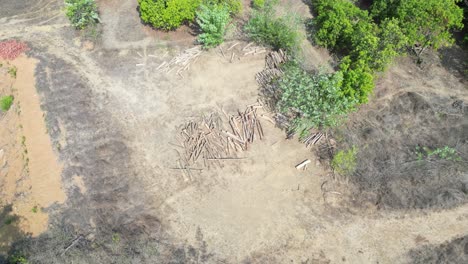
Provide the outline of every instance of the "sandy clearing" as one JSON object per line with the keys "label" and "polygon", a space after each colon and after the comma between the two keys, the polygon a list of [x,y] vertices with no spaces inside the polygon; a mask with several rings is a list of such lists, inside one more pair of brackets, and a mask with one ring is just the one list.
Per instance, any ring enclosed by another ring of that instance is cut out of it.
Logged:
{"label": "sandy clearing", "polygon": [[48,214],[41,209],[56,203],[64,203],[66,196],[61,185],[61,175],[62,167],[57,159],[45,125],[44,114],[41,110],[39,96],[35,88],[34,72],[37,61],[24,55],[9,63],[17,68],[17,74],[15,80],[7,75],[2,75],[3,83],[10,81],[12,88],[10,92],[15,96],[14,105],[2,119],[0,130],[2,145],[6,145],[5,149],[6,169],[2,171],[2,197],[4,204],[14,204],[12,213],[19,216],[19,226],[23,232],[36,236],[45,231],[48,225]]}

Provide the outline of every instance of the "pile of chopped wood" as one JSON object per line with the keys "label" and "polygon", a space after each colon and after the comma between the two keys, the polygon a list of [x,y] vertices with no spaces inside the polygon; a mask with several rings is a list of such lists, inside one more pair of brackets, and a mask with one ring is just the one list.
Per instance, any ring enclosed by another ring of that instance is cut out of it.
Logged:
{"label": "pile of chopped wood", "polygon": [[201,46],[196,46],[196,47],[188,49],[184,51],[169,61],[165,61],[158,66],[156,70],[160,72],[169,73],[177,69],[176,73],[180,76],[182,77],[181,73],[184,71],[188,70],[191,64],[196,62],[198,58],[202,53]]}
{"label": "pile of chopped wood", "polygon": [[228,116],[230,126],[232,133],[226,131],[222,131],[227,138],[228,148],[234,149],[235,151],[242,150],[244,151],[248,149],[248,145],[252,143],[255,138],[263,139],[264,136],[262,127],[259,119],[257,115],[257,109],[263,108],[263,104],[259,102],[248,106],[246,110],[243,112],[238,111],[238,114],[235,116]]}
{"label": "pile of chopped wood", "polygon": [[0,42],[0,58],[7,60],[13,60],[15,59],[21,54],[29,49],[26,43],[15,41],[17,40],[10,40],[6,41]]}
{"label": "pile of chopped wood", "polygon": [[289,60],[287,54],[281,50],[277,51],[273,51],[268,54],[265,59],[265,68],[261,72],[257,73],[255,77],[257,81],[261,87],[262,93],[266,96],[273,99],[276,98],[277,93],[275,85],[272,81],[280,77],[283,73],[280,66]]}
{"label": "pile of chopped wood", "polygon": [[249,43],[243,47],[239,46],[240,42],[235,42],[226,49],[224,50],[220,45],[219,49],[223,58],[228,59],[231,63],[237,58],[239,61],[241,57],[250,56],[261,54],[267,52],[266,48],[261,46],[255,46],[254,47],[253,42]]}
{"label": "pile of chopped wood", "polygon": [[[263,139],[264,135],[262,126],[258,117],[257,110],[262,108],[263,104],[259,102],[250,106],[243,112],[238,111],[236,116],[224,114],[228,120],[229,126],[217,115],[212,114],[208,117],[204,117],[197,121],[190,121],[183,126],[180,132],[176,137],[182,150],[178,151],[180,160],[181,169],[189,168],[202,159],[204,166],[212,166],[210,165],[221,166],[222,160],[229,160],[238,159],[236,153],[240,151],[244,151],[248,149],[249,144],[253,143],[255,139]],[[231,128],[229,132],[225,127]]]}
{"label": "pile of chopped wood", "polygon": [[318,143],[324,135],[324,133],[320,132],[311,132],[308,136],[303,139],[302,142],[303,143],[307,146],[306,147],[312,146]]}

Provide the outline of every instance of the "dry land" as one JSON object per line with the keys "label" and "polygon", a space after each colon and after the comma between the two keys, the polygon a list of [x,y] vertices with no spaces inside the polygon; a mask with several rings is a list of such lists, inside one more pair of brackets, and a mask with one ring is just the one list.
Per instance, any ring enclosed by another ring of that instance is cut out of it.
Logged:
{"label": "dry land", "polygon": [[[193,46],[194,38],[187,27],[171,33],[160,33],[140,23],[135,0],[99,0],[102,24],[96,39],[72,29],[62,11],[62,0],[3,0],[0,4],[0,41],[14,38],[27,42],[31,50],[14,61],[0,62],[0,95],[13,94],[15,98],[12,108],[0,114],[0,206],[0,264],[8,251],[25,250],[33,263],[468,263],[468,168],[466,163],[453,166],[447,163],[407,163],[416,145],[438,145],[457,146],[463,159],[468,160],[468,96],[466,71],[457,66],[466,53],[455,48],[427,55],[424,65],[416,65],[410,57],[399,58],[379,80],[370,102],[353,113],[347,123],[329,135],[338,140],[338,147],[360,146],[358,176],[351,178],[335,178],[328,165],[328,153],[319,148],[308,149],[296,139],[285,139],[285,133],[266,119],[262,120],[265,138],[254,142],[247,151],[238,153],[240,160],[223,160],[220,167],[200,167],[188,177],[178,168],[175,136],[185,122],[213,113],[234,113],[257,101],[259,88],[254,75],[265,67],[265,53],[244,55],[243,49],[249,42],[232,39],[222,45],[225,55],[218,49],[205,51],[184,71],[163,72],[160,66]],[[330,66],[331,58],[328,52],[305,41],[303,49],[308,67]],[[306,17],[310,8],[301,1],[283,2]],[[312,160],[306,171],[297,170],[294,166],[306,159]],[[10,66],[17,66],[17,76],[13,79],[5,69]]]}

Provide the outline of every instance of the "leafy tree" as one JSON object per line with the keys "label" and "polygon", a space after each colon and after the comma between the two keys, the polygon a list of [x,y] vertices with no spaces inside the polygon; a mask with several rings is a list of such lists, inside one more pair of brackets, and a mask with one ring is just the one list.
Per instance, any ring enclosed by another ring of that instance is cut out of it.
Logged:
{"label": "leafy tree", "polygon": [[337,124],[340,118],[353,108],[356,102],[344,96],[341,89],[343,78],[343,74],[339,72],[332,74],[319,72],[315,74],[311,74],[303,70],[295,63],[289,63],[284,66],[284,74],[277,83],[280,91],[280,98],[276,106],[280,112],[290,115],[292,113],[297,116],[294,122],[293,130],[303,135],[310,127],[324,127],[333,126]]}
{"label": "leafy tree", "polygon": [[71,23],[75,28],[79,29],[83,29],[88,26],[93,25],[99,22],[99,18],[97,6],[94,0],[65,0],[66,10],[66,15],[69,19]]}
{"label": "leafy tree", "polygon": [[165,30],[172,30],[177,28],[183,23],[194,20],[196,11],[201,3],[201,0],[138,0],[141,19],[145,22],[151,24],[153,27]]}
{"label": "leafy tree", "polygon": [[339,49],[346,49],[350,43],[356,24],[362,21],[371,21],[366,11],[361,10],[350,1],[346,0],[326,1],[328,0],[314,0],[313,5],[317,14],[316,18],[313,20],[313,24],[317,29],[314,35],[316,43],[321,46],[334,50]]}
{"label": "leafy tree", "polygon": [[457,4],[461,0],[427,0],[423,1],[419,0],[396,0],[392,1],[380,0],[376,0],[372,8],[373,14],[380,20],[393,17],[399,21],[400,27],[406,36],[410,45],[413,45],[413,49],[418,57],[425,51],[427,47],[432,47],[435,49],[452,44],[454,40],[451,35],[450,30],[463,28],[462,19],[463,21],[463,10]]}
{"label": "leafy tree", "polygon": [[343,94],[349,100],[356,101],[360,103],[366,103],[368,100],[368,96],[372,93],[374,86],[374,81],[373,72],[370,68],[365,60],[352,61],[348,55],[347,57],[343,58],[340,64],[340,70],[343,75],[343,80],[341,89]]}
{"label": "leafy tree", "polygon": [[371,63],[371,67],[379,71],[384,71],[387,66],[392,62],[394,58],[403,54],[408,42],[407,38],[400,27],[398,21],[394,18],[389,19],[385,19],[380,25],[378,35],[379,40],[378,44],[377,51],[374,55],[374,59]]}
{"label": "leafy tree", "polygon": [[245,30],[248,36],[255,42],[269,46],[276,50],[281,49],[285,50],[291,53],[297,52],[300,48],[300,35],[298,29],[298,21],[291,16],[277,17],[276,18],[274,6],[271,2],[267,2],[262,10],[253,10],[251,17],[245,26]]}
{"label": "leafy tree", "polygon": [[198,41],[203,44],[205,48],[208,48],[217,46],[223,42],[227,26],[230,20],[229,10],[226,5],[215,5],[209,6],[205,5],[201,5],[199,10],[197,12],[197,22],[201,29],[203,33],[198,36]]}

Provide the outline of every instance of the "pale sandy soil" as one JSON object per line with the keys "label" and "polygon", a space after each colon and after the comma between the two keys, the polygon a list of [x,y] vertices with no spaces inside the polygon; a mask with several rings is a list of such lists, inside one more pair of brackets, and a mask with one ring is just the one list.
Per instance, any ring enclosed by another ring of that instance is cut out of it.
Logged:
{"label": "pale sandy soil", "polygon": [[[55,203],[63,203],[66,197],[62,188],[61,177],[62,167],[55,154],[45,125],[44,114],[40,107],[40,99],[35,88],[34,72],[37,61],[23,55],[13,61],[9,62],[2,61],[3,67],[17,67],[16,78],[12,78],[9,74],[2,71],[0,77],[0,82],[2,86],[2,95],[12,94],[15,98],[12,108],[0,117],[0,143],[2,154],[0,160],[2,165],[0,173],[0,188],[2,205],[13,205],[11,214],[19,217],[19,227],[22,232],[36,236],[45,231],[48,226],[48,214],[43,210]],[[2,244],[11,242],[2,240]]]}

